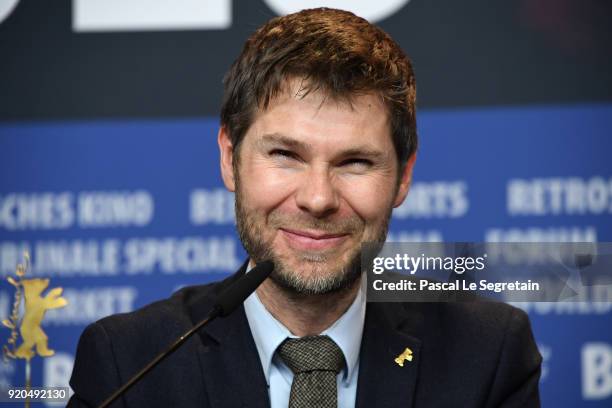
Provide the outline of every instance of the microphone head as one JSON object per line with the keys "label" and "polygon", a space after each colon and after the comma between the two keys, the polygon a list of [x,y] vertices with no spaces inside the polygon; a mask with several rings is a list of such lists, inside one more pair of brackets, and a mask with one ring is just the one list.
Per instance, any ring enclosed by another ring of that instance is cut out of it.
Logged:
{"label": "microphone head", "polygon": [[259,285],[270,275],[274,268],[273,261],[266,260],[259,263],[251,270],[236,281],[222,292],[217,299],[214,307],[218,312],[219,316],[224,317],[232,313],[239,305],[243,303],[250,294],[254,292]]}

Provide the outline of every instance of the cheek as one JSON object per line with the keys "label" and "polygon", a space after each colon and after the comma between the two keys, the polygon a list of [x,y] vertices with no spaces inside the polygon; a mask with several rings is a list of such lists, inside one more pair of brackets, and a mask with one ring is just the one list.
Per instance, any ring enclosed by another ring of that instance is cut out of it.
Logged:
{"label": "cheek", "polygon": [[244,196],[244,202],[245,206],[258,212],[266,213],[282,204],[292,193],[295,188],[296,176],[288,177],[287,172],[264,165],[253,164],[242,168],[240,172],[241,190]]}
{"label": "cheek", "polygon": [[388,179],[384,177],[372,177],[364,176],[359,179],[353,178],[352,180],[349,178],[343,180],[339,185],[343,198],[353,212],[359,215],[359,217],[366,221],[375,221],[386,216],[393,203],[395,189],[394,180]]}

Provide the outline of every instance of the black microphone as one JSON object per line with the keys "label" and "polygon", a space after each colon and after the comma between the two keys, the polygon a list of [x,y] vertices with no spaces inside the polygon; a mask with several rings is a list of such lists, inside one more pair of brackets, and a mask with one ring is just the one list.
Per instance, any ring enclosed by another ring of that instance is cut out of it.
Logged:
{"label": "black microphone", "polygon": [[103,408],[107,407],[125,392],[165,358],[171,354],[190,337],[205,325],[219,316],[225,317],[232,313],[270,274],[274,268],[274,264],[270,261],[264,261],[259,263],[250,271],[241,277],[235,282],[220,293],[212,309],[206,317],[176,340],[168,349],[161,353],[149,363],[109,397],[103,401],[99,408]]}
{"label": "black microphone", "polygon": [[225,317],[232,313],[250,294],[254,292],[257,287],[270,275],[274,268],[274,264],[270,261],[262,261],[255,266],[252,270],[247,273],[230,286],[220,293],[214,306],[213,311],[217,309],[218,316]]}

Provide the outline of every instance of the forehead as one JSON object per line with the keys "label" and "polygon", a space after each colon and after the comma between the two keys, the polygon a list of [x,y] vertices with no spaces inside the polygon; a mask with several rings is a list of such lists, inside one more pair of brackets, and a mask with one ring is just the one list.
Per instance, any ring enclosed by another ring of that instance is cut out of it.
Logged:
{"label": "forehead", "polygon": [[367,145],[371,148],[392,152],[393,148],[392,144],[388,110],[381,97],[375,93],[356,94],[349,99],[334,98],[320,89],[305,94],[299,81],[290,81],[278,95],[272,99],[266,109],[260,109],[255,113],[253,121],[245,137],[252,142],[259,142],[270,138],[265,136],[272,134],[282,135],[285,140],[292,139],[313,147],[324,147],[328,149],[352,148],[356,145]]}

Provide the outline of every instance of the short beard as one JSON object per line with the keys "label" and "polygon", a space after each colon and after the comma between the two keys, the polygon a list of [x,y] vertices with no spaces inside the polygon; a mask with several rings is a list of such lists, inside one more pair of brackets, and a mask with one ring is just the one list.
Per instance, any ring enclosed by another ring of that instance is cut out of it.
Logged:
{"label": "short beard", "polygon": [[[305,255],[302,260],[314,265],[311,276],[306,276],[293,272],[284,261],[274,253],[270,243],[265,241],[262,225],[257,223],[256,216],[245,209],[237,169],[234,170],[236,187],[235,202],[236,221],[240,240],[253,262],[257,263],[266,260],[271,260],[275,266],[270,278],[276,285],[290,295],[297,297],[338,293],[352,288],[362,275],[361,258],[361,248],[356,248],[347,263],[338,270],[325,274],[323,270],[329,260],[329,256],[322,254]],[[389,208],[383,222],[369,242],[385,242],[392,208]],[[338,223],[313,218],[307,221],[311,228],[329,231],[333,228],[338,229]],[[349,222],[341,230],[356,230],[355,222]],[[268,220],[272,226],[273,221]]]}
{"label": "short beard", "polygon": [[[319,270],[313,278],[306,278],[296,273],[291,273],[281,262],[274,264],[282,266],[276,270],[270,276],[272,281],[278,286],[286,292],[295,296],[298,295],[304,296],[323,295],[342,292],[351,289],[361,276],[361,258],[359,253],[345,266],[337,273],[333,273],[328,276],[322,276]],[[322,262],[317,265],[313,268],[324,268],[326,263]]]}

